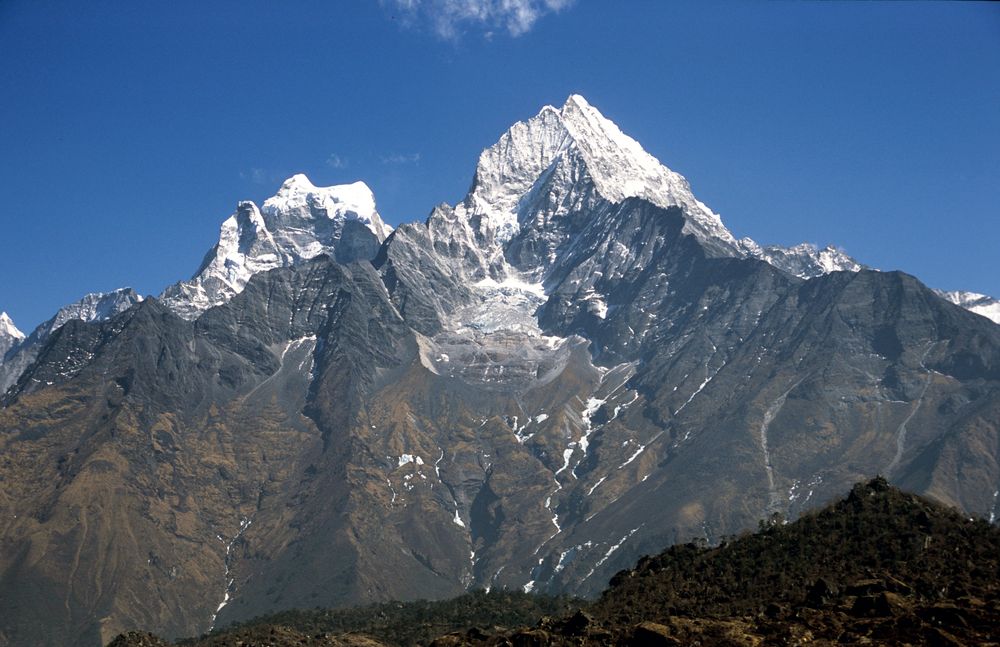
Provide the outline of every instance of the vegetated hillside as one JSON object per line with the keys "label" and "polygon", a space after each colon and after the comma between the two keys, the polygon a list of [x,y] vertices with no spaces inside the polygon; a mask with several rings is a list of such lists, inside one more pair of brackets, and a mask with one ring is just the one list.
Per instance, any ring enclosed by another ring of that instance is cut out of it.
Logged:
{"label": "vegetated hillside", "polygon": [[[436,601],[390,602],[345,609],[289,610],[257,618],[201,637],[178,641],[178,645],[197,647],[221,647],[235,645],[410,645],[427,644],[437,637],[448,632],[465,631],[472,627],[489,627],[495,633],[537,623],[541,618],[568,614],[581,606],[583,601],[567,597],[556,597],[508,591],[477,591],[446,600]],[[117,638],[114,647],[158,647],[169,644],[149,634],[134,632]]]}
{"label": "vegetated hillside", "polygon": [[228,645],[230,636],[256,635],[275,626],[283,626],[313,637],[317,634],[362,634],[390,645],[410,645],[425,644],[445,633],[479,626],[511,629],[538,622],[542,617],[564,615],[580,607],[584,601],[567,597],[556,597],[508,591],[477,591],[446,600],[436,601],[391,602],[346,609],[289,610],[235,625],[217,637],[179,642],[178,644],[199,647]]}
{"label": "vegetated hillside", "polygon": [[[448,602],[379,605],[346,611],[289,612],[208,638],[187,642],[192,645],[283,645],[302,644],[331,645],[364,640],[359,635],[316,635],[322,632],[361,632],[390,644],[425,643],[438,627],[477,627],[437,637],[435,645],[580,644],[701,644],[705,645],[830,644],[1000,644],[1000,531],[982,519],[968,519],[954,511],[889,486],[883,478],[856,485],[846,499],[785,525],[776,518],[756,533],[727,539],[714,548],[692,543],[673,546],[657,556],[642,558],[635,568],[618,573],[600,599],[569,616],[567,600],[537,599],[508,593],[467,595]],[[522,608],[522,616],[545,613],[533,627],[510,632],[495,625],[512,625]],[[498,614],[496,604],[516,605],[509,615]],[[118,642],[120,646],[145,644],[140,642]]]}
{"label": "vegetated hillside", "polygon": [[733,644],[806,640],[855,643],[867,641],[920,644],[984,643],[1000,641],[1000,531],[983,520],[970,518],[889,486],[883,478],[855,486],[846,499],[787,525],[773,524],[752,535],[745,535],[710,549],[690,544],[674,546],[657,556],[640,560],[635,569],[619,572],[591,611],[596,622],[609,628],[620,639],[644,621],[667,625],[666,633],[685,641],[697,635],[716,641],[731,633]]}

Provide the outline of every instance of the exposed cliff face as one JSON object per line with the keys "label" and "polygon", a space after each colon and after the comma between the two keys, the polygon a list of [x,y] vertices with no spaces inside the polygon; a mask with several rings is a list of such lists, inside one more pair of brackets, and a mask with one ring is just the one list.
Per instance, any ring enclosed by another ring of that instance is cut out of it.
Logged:
{"label": "exposed cliff face", "polygon": [[467,199],[389,233],[357,186],[321,189],[295,177],[262,209],[243,203],[195,278],[101,322],[71,321],[48,336],[6,397],[1,413],[0,514],[14,521],[0,531],[0,636],[9,643],[92,644],[140,625],[173,638],[281,608],[343,605],[394,598],[447,597],[478,586],[594,594],[638,556],[696,536],[715,541],[777,511],[793,517],[875,473],[979,515],[994,514],[1000,470],[1000,327],[943,300],[907,274],[863,270],[818,272],[807,279],[735,241],[716,215],[692,196],[685,179],[661,165],[577,96],[514,127],[482,155]]}
{"label": "exposed cliff face", "polygon": [[[4,629],[8,640],[15,643],[92,644],[121,628],[146,622],[161,625],[169,636],[203,632],[226,594],[237,557],[271,497],[280,497],[287,478],[298,477],[327,446],[341,446],[368,383],[395,361],[393,347],[407,342],[404,334],[394,335],[391,307],[380,312],[369,299],[383,289],[371,267],[344,268],[323,258],[314,263],[268,273],[230,304],[193,323],[181,319],[152,299],[103,324],[68,323],[54,334],[1,413],[5,463],[4,513],[16,521],[6,526],[2,587],[21,594],[3,597],[4,617],[20,622]],[[43,632],[29,618],[60,618],[57,629]],[[38,468],[29,475],[18,472],[24,459]],[[130,592],[137,586],[156,595],[134,598]],[[326,423],[321,430],[307,412]]]}
{"label": "exposed cliff face", "polygon": [[130,288],[123,288],[107,293],[92,293],[71,304],[63,307],[52,317],[41,324],[26,337],[22,334],[9,346],[5,356],[0,352],[0,395],[17,382],[24,371],[31,366],[43,344],[51,335],[68,322],[78,320],[86,322],[107,320],[142,300],[141,296]]}

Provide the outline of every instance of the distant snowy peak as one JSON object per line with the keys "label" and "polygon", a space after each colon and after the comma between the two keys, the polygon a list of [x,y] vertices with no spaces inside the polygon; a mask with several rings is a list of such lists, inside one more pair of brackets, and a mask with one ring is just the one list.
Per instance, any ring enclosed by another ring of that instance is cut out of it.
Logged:
{"label": "distant snowy peak", "polygon": [[14,324],[12,320],[6,312],[0,312],[0,364],[2,364],[4,359],[4,355],[14,346],[21,342],[25,336]]}
{"label": "distant snowy peak", "polygon": [[[292,233],[293,228],[313,230],[319,243],[323,243],[320,230],[331,225],[335,226],[349,220],[354,220],[364,225],[382,242],[393,229],[384,223],[377,211],[373,193],[365,183],[360,181],[351,184],[317,187],[303,174],[296,174],[284,182],[276,195],[266,200],[262,208],[265,221],[273,233],[278,236]],[[310,250],[305,250],[302,257],[309,258],[318,254],[308,255]]]}
{"label": "distant snowy peak", "polygon": [[574,141],[583,154],[599,192],[615,203],[629,197],[644,198],[662,207],[678,206],[684,209],[690,222],[695,223],[702,233],[735,246],[735,239],[722,223],[721,218],[694,196],[686,179],[681,175],[669,169],[644,150],[639,143],[624,133],[579,95],[570,95],[560,113]]}
{"label": "distant snowy peak", "polygon": [[962,291],[949,291],[935,290],[936,293],[943,298],[970,311],[985,317],[1000,325],[1000,301],[990,296],[977,293]]}
{"label": "distant snowy peak", "polygon": [[44,338],[71,320],[81,320],[86,322],[106,320],[128,309],[133,305],[142,301],[143,297],[127,286],[107,293],[97,292],[88,294],[79,300],[59,309],[56,314],[33,331],[32,337]]}
{"label": "distant snowy peak", "polygon": [[[126,310],[135,304],[142,301],[143,297],[130,288],[122,288],[108,293],[89,293],[79,300],[59,309],[55,315],[35,328],[26,339],[22,334],[20,339],[3,351],[3,342],[0,341],[0,357],[3,361],[0,367],[0,395],[14,384],[35,359],[44,341],[57,330],[70,321],[77,320],[88,322],[106,320]],[[0,316],[0,340],[2,339],[3,316]]]}
{"label": "distant snowy peak", "polygon": [[24,338],[25,336],[16,326],[13,321],[6,312],[0,312],[0,337],[5,337],[20,340]]}
{"label": "distant snowy peak", "polygon": [[206,256],[200,268],[191,280],[168,287],[161,296],[161,300],[177,314],[186,319],[195,319],[202,311],[225,302],[241,291],[251,277],[255,274],[287,264],[286,256],[278,246],[267,227],[259,210],[253,202],[245,201],[238,204],[237,211],[222,223],[218,243]]}
{"label": "distant snowy peak", "polygon": [[547,105],[534,118],[517,123],[501,136],[500,140],[481,154],[472,188],[465,202],[466,211],[487,225],[501,244],[513,237],[528,217],[534,192],[542,189],[565,205],[577,199],[577,206],[585,206],[592,190],[609,202],[619,202],[629,197],[643,198],[661,207],[681,206],[687,217],[689,232],[735,252],[738,248],[736,241],[717,215],[695,197],[684,177],[663,165],[579,95],[571,95],[560,110]]}
{"label": "distant snowy peak", "polygon": [[560,159],[573,143],[557,110],[547,106],[535,117],[524,122],[518,122],[502,135],[498,142],[481,153],[470,192],[463,206],[472,218],[480,217],[486,229],[491,230],[500,243],[514,237],[519,229],[519,207],[522,200],[552,165]]}
{"label": "distant snowy peak", "polygon": [[192,279],[169,287],[161,297],[164,303],[183,318],[194,319],[207,309],[224,303],[240,292],[253,275],[278,267],[289,266],[325,253],[342,262],[373,258],[378,248],[392,230],[378,215],[372,191],[362,182],[318,188],[304,175],[297,174],[285,181],[275,196],[266,200],[261,210],[251,201],[240,202],[235,213],[222,223],[218,243],[207,255]]}
{"label": "distant snowy peak", "polygon": [[[815,245],[804,243],[792,247],[770,246],[762,246],[749,238],[743,238],[739,240],[739,247],[746,255],[766,262],[777,268],[801,278],[808,279],[837,271],[857,272],[863,269],[871,269],[846,254],[843,250],[830,246],[820,249]],[[1000,324],[1000,300],[982,294],[964,291],[946,291],[935,289],[935,293],[952,303]]]}
{"label": "distant snowy peak", "polygon": [[837,271],[856,272],[867,268],[838,248],[829,245],[821,249],[811,243],[804,243],[790,247],[785,247],[774,245],[762,246],[749,238],[742,238],[739,242],[740,249],[748,256],[762,260],[790,274],[807,279]]}

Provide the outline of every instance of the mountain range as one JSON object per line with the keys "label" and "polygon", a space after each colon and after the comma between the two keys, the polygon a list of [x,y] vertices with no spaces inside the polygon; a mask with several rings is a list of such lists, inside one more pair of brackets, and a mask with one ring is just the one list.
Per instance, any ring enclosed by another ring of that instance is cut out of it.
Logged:
{"label": "mountain range", "polygon": [[994,521],[1000,484],[1000,326],[989,319],[990,299],[935,292],[905,273],[870,270],[834,247],[769,247],[734,237],[681,176],[661,164],[577,95],[512,127],[480,155],[469,192],[459,205],[440,205],[422,222],[390,227],[380,219],[371,191],[361,183],[323,188],[296,174],[261,207],[241,201],[194,276],[149,299],[126,290],[88,298],[25,337],[0,318],[5,393],[0,418],[0,516],[0,644],[97,644],[137,626],[172,638],[284,608],[333,607],[389,599],[444,598],[478,587],[592,595],[639,556],[699,537],[712,545],[777,513],[793,518],[878,473],[907,489]]}

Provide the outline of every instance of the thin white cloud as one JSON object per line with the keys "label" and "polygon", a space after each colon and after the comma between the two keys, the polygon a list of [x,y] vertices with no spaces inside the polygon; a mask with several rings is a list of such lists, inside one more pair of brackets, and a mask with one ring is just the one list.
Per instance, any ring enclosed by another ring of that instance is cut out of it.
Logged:
{"label": "thin white cloud", "polygon": [[280,184],[283,180],[288,178],[290,174],[275,170],[253,167],[247,170],[242,170],[238,173],[240,178],[262,186],[271,186],[275,184]]}
{"label": "thin white cloud", "polygon": [[248,180],[256,184],[266,184],[268,180],[268,172],[261,168],[254,167],[246,171],[240,171],[240,179]]}
{"label": "thin white cloud", "polygon": [[402,153],[390,153],[381,157],[382,164],[393,165],[417,163],[420,161],[421,157],[419,152],[415,153],[410,153],[406,154]]}
{"label": "thin white cloud", "polygon": [[337,169],[342,169],[347,168],[348,164],[347,159],[335,153],[331,153],[326,161],[326,165],[332,168]]}
{"label": "thin white cloud", "polygon": [[453,40],[460,35],[464,26],[482,29],[486,38],[492,38],[494,30],[504,30],[514,37],[527,33],[542,16],[562,10],[572,4],[575,0],[380,0],[383,6],[395,12],[394,17],[407,27],[426,22],[438,36],[447,40]]}

